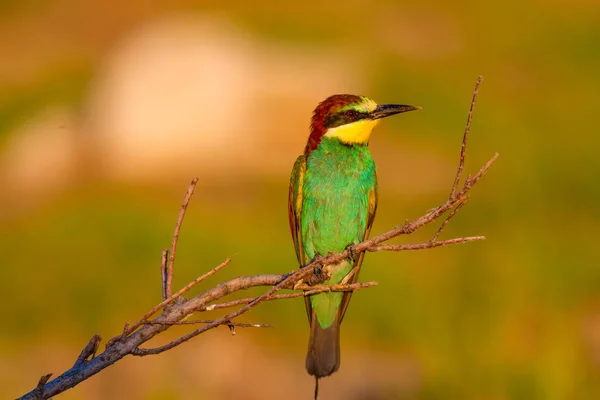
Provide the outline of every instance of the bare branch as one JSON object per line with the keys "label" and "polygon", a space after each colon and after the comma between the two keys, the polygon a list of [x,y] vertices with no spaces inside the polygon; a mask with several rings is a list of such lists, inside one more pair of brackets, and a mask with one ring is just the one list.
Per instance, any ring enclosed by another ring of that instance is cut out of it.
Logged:
{"label": "bare branch", "polygon": [[453,199],[461,177],[465,162],[466,150],[467,142],[471,124],[472,118],[474,111],[477,97],[480,85],[483,80],[483,76],[479,75],[474,90],[470,107],[468,114],[467,121],[464,133],[463,138],[460,155],[460,160],[459,165],[452,188],[450,194],[449,199]]}
{"label": "bare branch", "polygon": [[431,242],[436,242],[443,230],[460,209],[467,203],[469,199],[468,195],[466,195],[461,198],[462,199],[458,199],[461,200],[440,226],[438,230],[435,234],[430,241]]}
{"label": "bare branch", "polygon": [[94,357],[98,348],[99,343],[101,340],[101,336],[97,334],[92,337],[88,343],[84,348],[75,362],[74,367],[77,367],[86,362],[90,357]]}
{"label": "bare branch", "polygon": [[442,241],[430,242],[418,244],[392,245],[381,245],[373,246],[367,250],[371,252],[386,251],[397,251],[420,250],[446,246],[451,245],[476,241],[485,240],[485,236],[475,236],[471,237],[465,237],[446,240]]}
{"label": "bare branch", "polygon": [[[188,320],[184,321],[167,322],[153,321],[148,321],[144,323],[150,325],[154,324],[171,326],[176,325],[191,325],[203,323],[206,324],[214,322],[214,320]],[[262,328],[265,327],[273,327],[273,324],[254,324],[242,323],[230,322],[227,324],[231,326],[242,327]]]}
{"label": "bare branch", "polygon": [[467,193],[474,185],[476,183],[485,175],[491,166],[497,159],[500,155],[496,152],[492,157],[478,172],[473,178],[468,178],[465,182],[464,186],[460,193]]}
{"label": "bare branch", "polygon": [[[461,190],[457,190],[464,167],[467,140],[478,89],[481,82],[480,76],[476,85],[463,139],[459,166],[449,198],[440,206],[411,221],[348,248],[340,253],[324,256],[299,269],[295,268],[289,274],[270,274],[238,277],[224,282],[191,298],[183,297],[190,289],[228,265],[231,259],[227,259],[221,264],[191,282],[176,293],[172,295],[172,279],[177,243],[186,210],[197,183],[197,178],[192,181],[184,198],[176,225],[170,251],[164,250],[161,255],[161,265],[162,301],[132,325],[126,323],[121,334],[109,340],[104,351],[99,356],[94,356],[101,338],[96,334],[82,351],[73,367],[51,381],[49,375],[43,376],[35,388],[20,399],[47,399],[71,388],[128,355],[146,356],[163,352],[173,348],[202,333],[222,325],[227,326],[234,335],[236,327],[268,327],[268,324],[245,324],[233,320],[263,302],[307,296],[318,293],[332,291],[353,291],[378,285],[374,282],[347,284],[348,279],[337,285],[325,285],[321,283],[327,278],[329,266],[363,252],[420,250],[482,240],[485,236],[473,236],[442,240],[438,239],[451,220],[466,203],[471,189],[489,169],[497,158],[497,153],[472,177],[468,175]],[[448,212],[448,214],[432,238],[427,243],[407,244],[384,244],[389,240],[398,236],[410,234],[439,219]],[[204,324],[192,331],[165,345],[154,348],[139,348],[145,343],[174,325],[189,325]],[[185,321],[195,312],[207,312],[217,309],[241,306],[221,318]],[[262,295],[217,303],[223,297],[254,287],[269,287]],[[299,290],[289,293],[277,293],[283,289]],[[324,271],[315,275],[315,270]],[[160,314],[153,316],[161,310]]]}
{"label": "bare branch", "polygon": [[161,269],[162,291],[162,296],[163,300],[167,300],[170,296],[169,292],[173,289],[168,289],[169,281],[172,281],[172,270],[171,273],[171,277],[169,280],[168,273],[167,265],[168,259],[168,249],[162,249],[161,258]]}
{"label": "bare branch", "polygon": [[33,392],[34,394],[34,398],[37,399],[44,399],[44,388],[46,384],[52,375],[52,373],[50,373],[45,375],[40,378],[36,387]]}
{"label": "bare branch", "polygon": [[[359,271],[360,267],[360,265],[356,265],[342,280],[340,283],[340,284],[344,285],[348,283],[353,276]],[[354,257],[353,258],[354,260]]]}
{"label": "bare branch", "polygon": [[184,198],[177,221],[172,241],[171,249],[169,254],[169,258],[167,268],[167,281],[166,298],[171,297],[172,293],[172,281],[174,265],[178,240],[181,227],[190,199],[194,192],[196,185],[198,181],[198,178],[194,178],[191,182]]}

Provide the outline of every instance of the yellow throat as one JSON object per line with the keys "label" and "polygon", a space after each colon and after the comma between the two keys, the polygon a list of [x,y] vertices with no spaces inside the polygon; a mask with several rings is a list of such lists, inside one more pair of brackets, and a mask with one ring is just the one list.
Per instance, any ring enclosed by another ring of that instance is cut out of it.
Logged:
{"label": "yellow throat", "polygon": [[341,142],[349,144],[362,144],[367,143],[373,129],[380,120],[372,120],[364,119],[366,120],[361,120],[348,124],[343,125],[328,129],[325,135],[327,137],[338,138]]}

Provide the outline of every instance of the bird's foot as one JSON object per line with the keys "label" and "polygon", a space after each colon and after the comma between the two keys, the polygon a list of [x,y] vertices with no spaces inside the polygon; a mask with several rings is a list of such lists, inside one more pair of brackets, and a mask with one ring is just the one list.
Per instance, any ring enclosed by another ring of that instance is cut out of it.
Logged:
{"label": "bird's foot", "polygon": [[319,283],[326,279],[324,272],[324,265],[322,261],[324,257],[319,254],[316,254],[311,261],[311,264],[315,264],[313,271],[313,275],[308,279],[307,283],[310,285],[314,285]]}
{"label": "bird's foot", "polygon": [[344,249],[348,252],[348,259],[354,263],[356,262],[358,257],[358,253],[356,251],[356,247],[354,243],[353,243],[349,245]]}

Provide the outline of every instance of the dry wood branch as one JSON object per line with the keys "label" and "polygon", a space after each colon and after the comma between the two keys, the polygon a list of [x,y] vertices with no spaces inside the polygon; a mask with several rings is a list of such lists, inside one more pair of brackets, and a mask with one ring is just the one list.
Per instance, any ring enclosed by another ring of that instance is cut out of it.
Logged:
{"label": "dry wood branch", "polygon": [[78,367],[87,361],[89,357],[94,357],[98,348],[101,336],[97,334],[92,337],[88,343],[84,348],[75,362],[74,367]]}
{"label": "dry wood branch", "polygon": [[44,389],[46,384],[52,375],[52,373],[50,373],[45,375],[40,378],[36,387],[33,392],[34,396],[33,398],[36,399],[44,399]]}
{"label": "dry wood branch", "polygon": [[168,261],[168,249],[162,249],[161,258],[161,269],[162,291],[162,296],[164,300],[168,299],[170,296],[169,291],[173,289],[168,289],[169,281],[172,281],[172,270],[171,273],[171,277],[169,280],[168,273],[168,269],[167,265]]}
{"label": "dry wood branch", "polygon": [[431,242],[416,244],[394,245],[381,245],[373,246],[367,250],[371,252],[386,251],[398,251],[419,250],[428,249],[436,247],[440,247],[457,244],[470,242],[474,241],[485,240],[485,236],[475,236],[471,237],[456,238],[447,240]]}
{"label": "dry wood branch", "polygon": [[[184,321],[168,322],[152,321],[148,321],[144,323],[150,325],[154,324],[171,326],[176,325],[192,325],[204,323],[204,324],[213,323],[215,320],[188,320]],[[273,324],[253,324],[243,323],[229,322],[227,326],[244,327],[260,328],[267,327],[273,327]]]}
{"label": "dry wood branch", "polygon": [[465,162],[467,141],[473,115],[475,107],[477,97],[480,85],[483,80],[483,76],[479,75],[477,79],[473,93],[471,104],[469,110],[461,147],[460,156],[459,166],[457,172],[449,197],[451,200],[454,196],[460,180],[464,166]]}
{"label": "dry wood branch", "polygon": [[[95,335],[83,350],[72,368],[49,382],[50,375],[44,376],[32,391],[24,395],[20,399],[47,399],[71,388],[128,355],[146,356],[167,351],[204,332],[222,325],[227,326],[235,335],[235,327],[265,327],[269,325],[241,323],[233,320],[263,302],[301,297],[327,291],[353,291],[378,285],[374,282],[333,285],[320,284],[327,276],[328,266],[363,252],[417,250],[482,240],[484,236],[461,237],[447,240],[437,240],[450,221],[468,200],[470,191],[497,159],[497,153],[472,177],[468,175],[462,188],[458,190],[464,166],[468,134],[481,77],[476,85],[462,142],[460,161],[449,198],[440,206],[411,221],[348,248],[342,252],[324,256],[299,269],[295,268],[289,274],[270,274],[238,277],[222,283],[191,298],[183,297],[190,289],[229,264],[230,258],[173,294],[171,287],[177,243],[185,213],[197,181],[193,180],[185,196],[176,225],[170,251],[164,250],[161,256],[162,301],[131,326],[126,323],[121,334],[109,340],[104,351],[98,357],[94,355],[101,337]],[[448,212],[448,214],[430,241],[425,243],[392,245],[384,243],[393,238],[412,233],[439,219]],[[167,344],[156,348],[141,348],[142,345],[174,325],[191,325],[199,323],[203,325]],[[221,318],[190,321],[185,321],[191,314],[236,306],[242,306]],[[217,302],[226,296],[255,287],[269,287],[267,291],[259,296],[223,302]],[[276,293],[282,289],[301,290],[290,293]],[[308,281],[315,285],[306,285]]]}
{"label": "dry wood branch", "polygon": [[464,205],[468,202],[469,198],[468,195],[467,195],[462,198],[462,201],[458,203],[456,207],[453,209],[440,226],[438,230],[435,234],[430,241],[430,242],[435,243],[441,234],[444,229],[450,221]]}
{"label": "dry wood branch", "polygon": [[182,223],[190,200],[195,190],[196,185],[198,181],[198,178],[194,178],[191,182],[184,198],[176,224],[172,241],[171,249],[169,253],[167,268],[167,276],[166,293],[165,298],[170,298],[172,295],[172,281],[174,265],[178,240]]}

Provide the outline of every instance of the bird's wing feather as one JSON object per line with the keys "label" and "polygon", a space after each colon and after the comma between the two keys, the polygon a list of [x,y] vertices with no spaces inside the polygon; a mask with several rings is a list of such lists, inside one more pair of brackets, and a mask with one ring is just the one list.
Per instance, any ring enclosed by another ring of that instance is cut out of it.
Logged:
{"label": "bird's wing feather", "polygon": [[[306,168],[306,157],[302,155],[297,158],[293,168],[290,182],[288,204],[288,214],[290,227],[297,257],[301,267],[307,264],[306,256],[302,240],[302,225],[301,221],[303,194],[303,187]],[[309,297],[305,297],[305,304],[309,321],[311,321],[311,307]]]}
{"label": "bird's wing feather", "polygon": [[[362,239],[364,242],[369,236],[370,232],[375,216],[377,208],[377,200],[378,196],[377,191],[377,181],[369,193],[368,206],[368,212],[366,228],[364,235]],[[339,321],[342,321],[351,298],[353,292],[349,291],[350,292],[344,292],[339,309],[340,316]],[[354,267],[358,267],[356,272],[348,282],[349,285],[357,282],[361,266],[364,258],[365,252],[360,253],[360,254],[355,262]]]}
{"label": "bird's wing feather", "polygon": [[301,266],[305,265],[305,255],[302,241],[301,214],[302,211],[303,189],[304,178],[306,169],[306,160],[305,156],[301,155],[297,159],[294,165],[290,181],[288,204],[288,215],[291,232],[294,243],[297,258]]}

